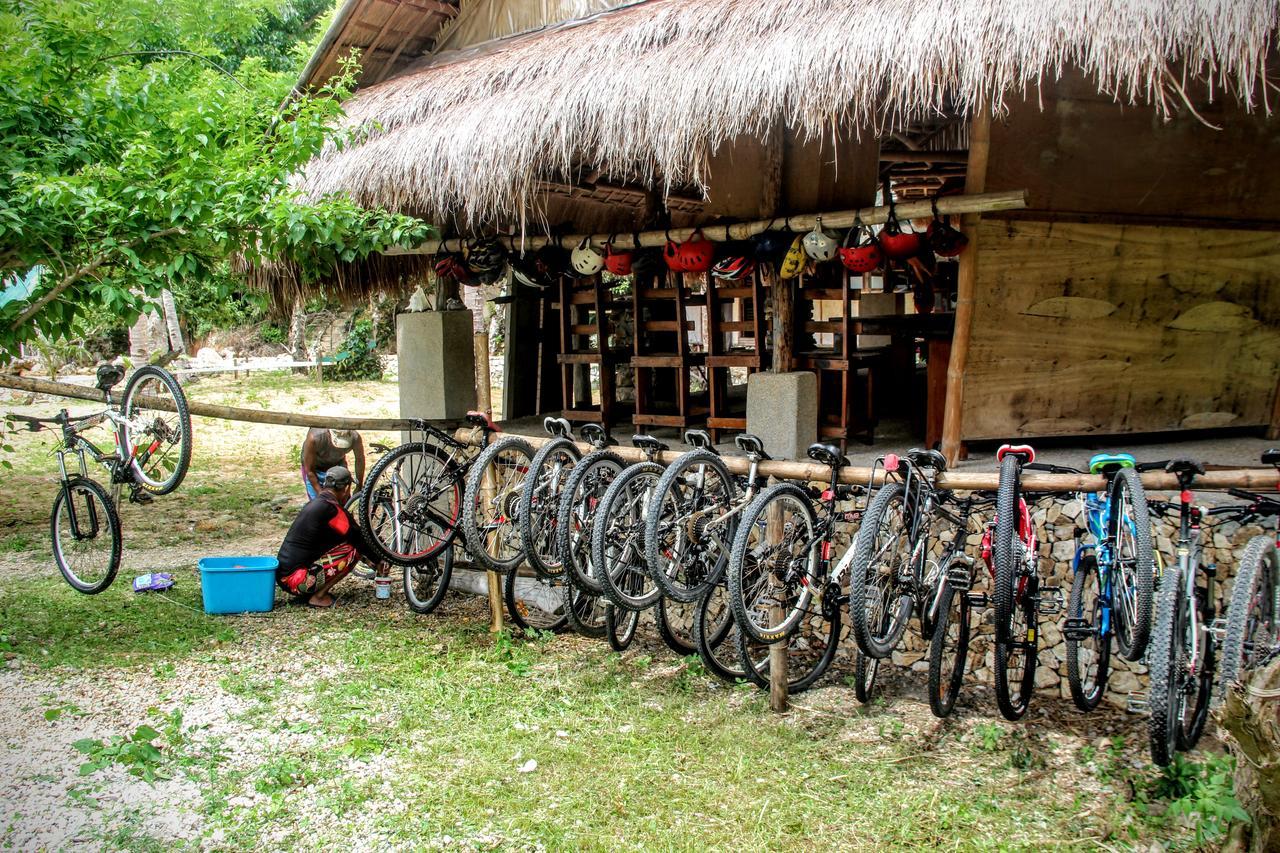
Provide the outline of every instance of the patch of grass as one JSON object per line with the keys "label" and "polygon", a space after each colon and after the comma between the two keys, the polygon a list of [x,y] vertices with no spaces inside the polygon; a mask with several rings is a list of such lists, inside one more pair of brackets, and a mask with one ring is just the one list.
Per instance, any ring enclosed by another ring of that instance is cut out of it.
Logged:
{"label": "patch of grass", "polygon": [[0,539],[0,552],[18,553],[27,551],[36,547],[34,541],[30,535],[23,533],[14,533]]}

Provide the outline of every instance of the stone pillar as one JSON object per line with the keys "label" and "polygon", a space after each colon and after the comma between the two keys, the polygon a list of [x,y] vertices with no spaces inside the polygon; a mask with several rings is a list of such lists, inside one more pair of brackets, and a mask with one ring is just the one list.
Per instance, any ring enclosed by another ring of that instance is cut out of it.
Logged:
{"label": "stone pillar", "polygon": [[817,440],[817,375],[811,372],[771,373],[757,372],[748,376],[747,395],[746,431],[761,438],[766,452],[778,459],[805,459],[808,447]]}
{"label": "stone pillar", "polygon": [[396,323],[401,418],[459,419],[476,407],[475,362],[473,351],[473,319],[470,311],[434,311],[399,314]]}

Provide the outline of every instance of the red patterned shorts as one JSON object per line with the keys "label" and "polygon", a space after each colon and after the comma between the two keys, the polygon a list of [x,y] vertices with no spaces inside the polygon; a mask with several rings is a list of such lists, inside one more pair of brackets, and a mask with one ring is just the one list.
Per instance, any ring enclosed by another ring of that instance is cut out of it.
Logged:
{"label": "red patterned shorts", "polygon": [[287,592],[293,595],[303,595],[313,593],[330,581],[344,577],[353,569],[358,558],[358,553],[353,545],[342,543],[320,557],[315,564],[308,567],[301,567],[280,579],[279,584]]}

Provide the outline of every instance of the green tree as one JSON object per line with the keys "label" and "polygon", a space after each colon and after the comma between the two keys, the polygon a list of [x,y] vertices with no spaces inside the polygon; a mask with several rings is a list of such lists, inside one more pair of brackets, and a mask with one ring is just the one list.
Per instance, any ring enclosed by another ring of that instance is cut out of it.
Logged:
{"label": "green tree", "polygon": [[[306,277],[393,246],[420,242],[431,234],[425,222],[359,206],[342,196],[302,199],[289,182],[323,146],[349,142],[338,130],[342,100],[351,92],[352,68],[309,97],[288,97],[295,75],[279,68],[283,52],[262,29],[283,7],[276,0],[9,0],[0,9],[0,153],[0,281],[40,264],[46,271],[32,295],[0,305],[0,362],[11,358],[20,343],[40,334],[52,341],[72,335],[77,318],[105,314],[131,322],[145,306],[145,297],[188,282],[226,281],[226,261],[238,252],[251,262],[273,259],[295,262]],[[264,44],[273,45],[271,62],[251,54]]]}

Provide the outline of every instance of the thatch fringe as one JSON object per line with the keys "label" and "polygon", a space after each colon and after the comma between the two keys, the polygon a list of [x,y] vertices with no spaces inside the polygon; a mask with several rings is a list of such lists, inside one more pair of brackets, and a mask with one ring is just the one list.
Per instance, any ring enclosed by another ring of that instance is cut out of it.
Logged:
{"label": "thatch fringe", "polygon": [[363,91],[348,104],[349,121],[368,135],[363,144],[328,151],[307,168],[302,186],[313,195],[345,190],[358,201],[471,224],[524,217],[534,208],[538,178],[600,166],[611,179],[702,186],[707,157],[721,144],[746,134],[764,140],[771,124],[780,118],[795,133],[812,138],[834,123],[847,128],[880,129],[947,112],[969,113],[982,103],[1001,113],[1005,98],[1079,67],[1120,103],[1150,103],[1163,115],[1180,108],[1184,75],[1229,91],[1248,108],[1266,108],[1265,61],[1280,23],[1280,4],[1269,0],[956,0],[944,3],[915,0],[778,0],[767,4],[740,0],[652,0],[578,23],[501,43],[494,49],[448,57]]}
{"label": "thatch fringe", "polygon": [[335,263],[332,270],[311,278],[304,278],[296,265],[286,262],[271,262],[253,266],[240,259],[235,263],[236,270],[252,286],[268,293],[276,316],[290,317],[296,297],[300,295],[305,299],[321,292],[345,304],[355,304],[377,291],[405,292],[426,281],[426,276],[432,265],[432,257],[424,255],[387,255],[375,254],[361,261]]}

